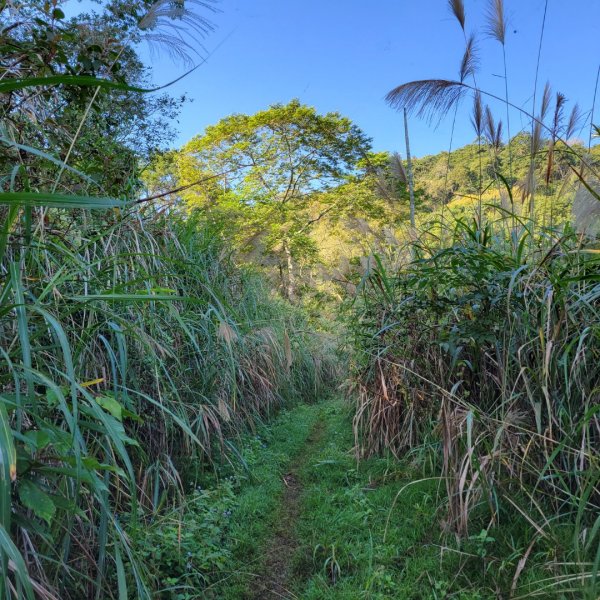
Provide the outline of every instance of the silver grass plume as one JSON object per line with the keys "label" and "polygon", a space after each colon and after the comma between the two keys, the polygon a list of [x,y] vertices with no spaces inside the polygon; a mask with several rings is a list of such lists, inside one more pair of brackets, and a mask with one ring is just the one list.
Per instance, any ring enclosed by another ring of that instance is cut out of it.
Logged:
{"label": "silver grass plume", "polygon": [[482,137],[483,133],[483,109],[480,91],[476,91],[474,96],[474,100],[471,118],[471,122],[475,130],[478,139]]}
{"label": "silver grass plume", "polygon": [[464,54],[461,62],[460,71],[460,81],[463,82],[470,76],[475,74],[478,64],[478,56],[474,33],[472,34],[467,40]]}
{"label": "silver grass plume", "polygon": [[478,214],[478,221],[480,227],[482,223],[482,196],[483,174],[483,168],[481,152],[481,140],[483,132],[483,109],[480,90],[476,90],[474,96],[474,100],[471,119],[472,124],[477,134],[478,153],[479,163],[479,191]]}
{"label": "silver grass plume", "polygon": [[417,116],[425,118],[430,121],[437,115],[440,120],[462,99],[469,88],[461,82],[441,79],[430,79],[410,82],[400,85],[389,92],[385,98],[387,103],[396,110],[406,108],[408,112],[415,112]]}
{"label": "silver grass plume", "polygon": [[573,137],[580,123],[581,117],[581,112],[578,104],[575,104],[570,114],[566,129],[565,128],[564,139],[568,140]]}
{"label": "silver grass plume", "polygon": [[544,121],[546,117],[550,106],[551,98],[551,88],[548,81],[544,89],[541,106],[540,113],[540,121]]}
{"label": "silver grass plume", "polygon": [[549,184],[552,174],[554,163],[554,155],[556,140],[559,134],[563,119],[564,106],[566,102],[566,98],[563,93],[558,92],[556,95],[555,107],[551,131],[551,138],[548,149],[546,172],[545,181],[547,185]]}
{"label": "silver grass plume", "polygon": [[486,105],[484,113],[484,125],[485,135],[490,145],[496,150],[500,149],[502,138],[502,121],[499,120],[497,126],[490,107]]}
{"label": "silver grass plume", "polygon": [[398,201],[398,192],[397,185],[392,185],[391,183],[395,184],[399,183],[407,184],[408,180],[402,161],[400,154],[395,152],[389,156],[388,164],[389,172],[387,178],[382,168],[376,170],[376,184],[383,197],[389,201]]}
{"label": "silver grass plume", "polygon": [[542,149],[543,141],[543,125],[548,113],[551,101],[551,88],[549,82],[546,82],[542,96],[539,116],[534,122],[531,143],[531,157],[530,164],[526,178],[522,188],[522,194],[521,201],[524,202],[526,198],[530,197],[532,202],[536,187],[535,166],[535,158]]}
{"label": "silver grass plume", "polygon": [[488,8],[486,14],[487,30],[490,37],[497,40],[502,46],[504,73],[505,102],[506,108],[506,125],[508,142],[509,166],[510,179],[513,180],[513,164],[511,138],[510,116],[508,82],[506,51],[506,44],[505,46],[507,24],[504,11],[504,0],[489,0]]}
{"label": "silver grass plume", "polygon": [[143,37],[148,43],[157,45],[165,48],[172,57],[182,60],[186,64],[192,64],[191,54],[199,54],[197,48],[202,46],[198,42],[214,29],[210,21],[194,9],[215,11],[214,0],[156,0],[139,22],[139,27],[144,33]]}
{"label": "silver grass plume", "polygon": [[[600,202],[584,185],[580,185],[575,195],[572,207],[575,229],[579,232],[591,237],[598,237],[600,234]],[[587,182],[590,187],[596,194],[600,194],[600,182],[596,180],[588,180]]]}
{"label": "silver grass plume", "polygon": [[465,29],[465,20],[466,16],[465,13],[465,9],[463,0],[448,0],[448,6],[451,13],[455,16],[461,27],[464,33]]}
{"label": "silver grass plume", "polygon": [[486,12],[487,30],[489,36],[495,39],[503,45],[505,44],[507,25],[504,12],[504,4],[503,0],[490,0],[488,8]]}
{"label": "silver grass plume", "polygon": [[555,108],[553,120],[552,131],[552,135],[555,139],[558,135],[563,120],[563,116],[564,106],[566,102],[566,98],[564,94],[558,92],[556,95]]}
{"label": "silver grass plume", "polygon": [[543,137],[542,133],[543,129],[543,124],[547,116],[551,101],[551,88],[548,81],[545,85],[543,93],[539,116],[537,120],[535,120],[534,125],[531,148],[532,150],[532,154],[535,155],[542,149]]}
{"label": "silver grass plume", "polygon": [[402,161],[400,154],[398,152],[394,152],[390,157],[389,164],[390,162],[390,171],[392,175],[396,180],[406,184],[408,180]]}

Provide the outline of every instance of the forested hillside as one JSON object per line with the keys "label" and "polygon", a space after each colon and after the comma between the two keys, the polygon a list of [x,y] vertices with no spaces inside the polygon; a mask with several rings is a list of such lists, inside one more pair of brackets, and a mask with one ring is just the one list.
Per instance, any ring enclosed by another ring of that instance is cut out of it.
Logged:
{"label": "forested hillside", "polygon": [[[269,99],[256,112],[235,111],[202,128],[185,128],[185,144],[175,143],[177,123],[190,98],[170,91],[211,58],[204,48],[230,4],[225,0],[49,2],[0,1],[0,597],[10,600],[169,598],[436,599],[597,598],[600,590],[600,316],[600,151],[596,94],[578,104],[538,80],[548,2],[539,16],[542,27],[530,110],[512,100],[506,56],[508,18],[504,0],[486,1],[480,35],[501,49],[503,97],[477,85],[487,66],[469,24],[478,3],[440,2],[442,13],[465,41],[458,79],[420,79],[380,92],[406,129],[396,148],[377,153],[371,136],[340,110],[322,110],[301,99]],[[436,145],[444,150],[427,156],[411,156],[411,127],[421,118],[451,120],[451,138]],[[157,84],[160,59],[184,69],[182,77]],[[456,148],[454,134],[472,133],[472,143]]]}

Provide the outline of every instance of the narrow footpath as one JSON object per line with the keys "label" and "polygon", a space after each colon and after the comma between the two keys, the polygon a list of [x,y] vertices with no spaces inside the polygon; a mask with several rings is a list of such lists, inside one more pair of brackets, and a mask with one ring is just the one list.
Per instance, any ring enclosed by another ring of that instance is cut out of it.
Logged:
{"label": "narrow footpath", "polygon": [[438,482],[421,476],[413,461],[377,458],[356,462],[350,412],[341,399],[335,398],[313,405],[302,405],[283,413],[269,426],[259,433],[248,457],[249,478],[239,494],[239,508],[234,512],[231,533],[235,542],[232,552],[238,568],[223,581],[216,597],[232,600],[256,600],[287,599],[316,600],[456,598],[470,600],[493,597],[485,593],[470,595],[451,593],[461,589],[461,568],[452,569],[452,557],[445,559],[444,570],[440,571],[439,523],[436,516]]}
{"label": "narrow footpath", "polygon": [[283,476],[284,489],[278,516],[273,533],[265,549],[265,557],[262,571],[254,581],[252,587],[252,598],[259,599],[294,598],[293,588],[293,561],[299,546],[296,529],[301,512],[301,499],[303,486],[300,480],[299,472],[304,462],[303,456],[322,440],[323,433],[323,425],[321,421],[316,421],[312,426],[310,435],[307,439],[301,455],[295,457],[288,471]]}

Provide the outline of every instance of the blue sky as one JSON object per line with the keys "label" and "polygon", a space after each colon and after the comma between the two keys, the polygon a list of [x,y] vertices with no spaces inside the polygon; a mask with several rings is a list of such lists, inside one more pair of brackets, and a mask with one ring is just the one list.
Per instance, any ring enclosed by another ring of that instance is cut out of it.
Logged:
{"label": "blue sky", "polygon": [[[400,83],[425,78],[456,78],[464,47],[462,31],[448,10],[445,0],[220,0],[219,12],[208,16],[217,29],[202,42],[207,53],[212,53],[204,65],[169,90],[176,95],[185,92],[194,100],[183,109],[177,128],[180,134],[174,144],[179,145],[219,119],[234,112],[251,113],[296,97],[322,111],[337,111],[349,117],[372,138],[375,150],[403,150],[402,117],[383,102],[386,92]],[[600,55],[600,0],[549,0],[541,58],[538,97],[547,79],[554,90],[563,92],[572,104],[577,101],[589,118]],[[505,0],[508,23],[506,46],[510,97],[514,103],[531,111],[535,68],[545,0]],[[465,0],[468,30],[478,34],[481,62],[477,80],[481,88],[501,96],[504,92],[501,44],[485,37],[483,16],[489,0]],[[420,156],[449,148],[451,121],[447,118],[437,128],[414,117],[409,123],[413,154]],[[164,84],[185,71],[184,65],[175,64],[164,54],[150,53],[147,47],[140,49],[145,59],[153,65],[155,82]],[[454,147],[473,141],[474,135],[469,122],[470,102],[459,113]],[[511,115],[511,134],[526,126],[526,120],[515,111]],[[506,117],[503,104],[489,103],[497,117]],[[587,131],[580,135],[587,140]]]}

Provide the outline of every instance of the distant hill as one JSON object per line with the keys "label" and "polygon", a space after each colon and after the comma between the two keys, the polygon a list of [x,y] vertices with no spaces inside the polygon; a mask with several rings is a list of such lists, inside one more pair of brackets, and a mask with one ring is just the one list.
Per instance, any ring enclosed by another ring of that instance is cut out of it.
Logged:
{"label": "distant hill", "polygon": [[[481,187],[484,192],[506,187],[497,174],[515,185],[516,196],[522,190],[530,168],[531,136],[525,133],[520,133],[511,140],[512,164],[509,158],[510,154],[508,144],[495,149],[487,144],[473,143],[449,152],[444,152],[419,158],[414,160],[415,187],[421,192],[425,206],[430,209],[465,196],[475,196],[479,195],[481,171]],[[587,148],[579,142],[574,142],[568,150],[564,144],[557,143],[554,153],[548,183],[546,183],[548,156],[548,142],[536,156],[536,165],[537,193],[543,195],[554,195],[562,182],[573,173],[569,165],[577,165],[579,161],[574,152],[583,155],[588,153]],[[593,163],[600,164],[600,144],[591,148],[590,155]]]}

